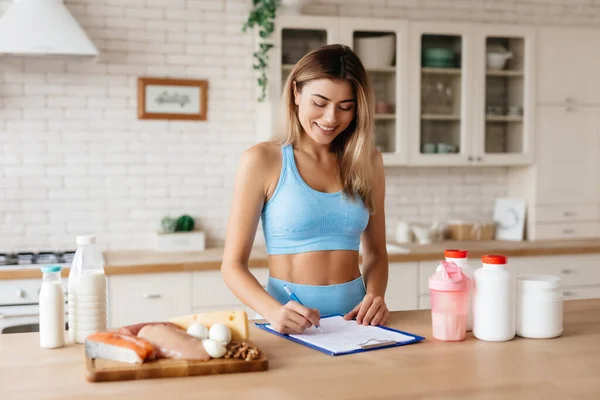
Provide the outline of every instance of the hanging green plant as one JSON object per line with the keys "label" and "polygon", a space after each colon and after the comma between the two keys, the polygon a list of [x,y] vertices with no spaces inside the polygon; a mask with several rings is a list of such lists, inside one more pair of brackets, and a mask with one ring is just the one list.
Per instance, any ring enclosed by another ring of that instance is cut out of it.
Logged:
{"label": "hanging green plant", "polygon": [[252,0],[253,6],[247,20],[242,27],[242,31],[246,32],[248,28],[253,28],[257,26],[261,41],[258,50],[253,53],[255,62],[253,66],[260,74],[257,79],[257,83],[261,91],[258,101],[263,102],[266,96],[266,90],[268,82],[267,73],[269,57],[269,51],[274,45],[266,40],[274,30],[274,22],[276,15],[276,10],[280,4],[280,0]]}

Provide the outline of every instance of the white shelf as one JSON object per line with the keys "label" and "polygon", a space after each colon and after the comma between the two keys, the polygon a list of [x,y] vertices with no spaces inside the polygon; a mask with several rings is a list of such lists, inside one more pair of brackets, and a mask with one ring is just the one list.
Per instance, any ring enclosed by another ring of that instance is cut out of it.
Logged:
{"label": "white shelf", "polygon": [[523,74],[524,75],[522,71],[512,70],[486,70],[486,75],[488,76],[509,77],[523,77]]}
{"label": "white shelf", "polygon": [[393,120],[396,118],[395,114],[391,113],[379,113],[381,114],[376,114],[375,117],[376,120]]}
{"label": "white shelf", "polygon": [[520,116],[506,116],[500,115],[498,116],[486,116],[486,121],[491,122],[522,122],[524,117]]}
{"label": "white shelf", "polygon": [[396,72],[396,68],[395,66],[392,66],[388,67],[370,68],[366,68],[367,73],[368,72],[381,73],[394,73]]}
{"label": "white shelf", "polygon": [[462,70],[459,68],[442,68],[426,67],[422,67],[421,70],[422,73],[427,74],[449,75],[460,75]]}
{"label": "white shelf", "polygon": [[443,121],[459,121],[461,116],[457,115],[433,114],[432,114],[422,114],[421,117],[422,120]]}

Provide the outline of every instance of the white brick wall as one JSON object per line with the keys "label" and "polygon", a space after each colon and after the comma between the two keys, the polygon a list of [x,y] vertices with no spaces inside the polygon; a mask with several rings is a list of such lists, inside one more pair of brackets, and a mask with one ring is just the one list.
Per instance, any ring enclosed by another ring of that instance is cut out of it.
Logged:
{"label": "white brick wall", "polygon": [[[152,234],[163,215],[193,214],[207,233],[209,245],[222,244],[230,201],[232,179],[241,151],[253,143],[253,120],[255,89],[251,76],[253,38],[240,32],[250,0],[66,0],[67,5],[102,52],[101,62],[28,58],[3,58],[0,62],[0,251],[59,249],[73,249],[76,234],[95,233],[105,248],[137,248],[151,246]],[[446,169],[438,168],[387,169],[387,199],[388,233],[392,235],[398,219],[423,222],[463,215],[490,216],[494,197],[506,194],[506,170],[502,168],[469,169],[465,168]],[[490,21],[499,22],[596,24],[600,11],[590,0],[453,0],[314,0],[307,11],[312,14]],[[143,75],[209,79],[208,122],[142,121],[136,119],[136,78]],[[0,9],[5,10],[11,1],[0,0]]]}

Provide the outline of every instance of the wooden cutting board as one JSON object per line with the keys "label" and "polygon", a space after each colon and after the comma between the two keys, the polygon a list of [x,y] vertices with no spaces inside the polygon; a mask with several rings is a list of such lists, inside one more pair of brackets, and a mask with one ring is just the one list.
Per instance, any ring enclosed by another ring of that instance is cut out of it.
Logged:
{"label": "wooden cutting board", "polygon": [[234,359],[212,359],[208,361],[176,360],[163,359],[146,362],[142,364],[132,364],[103,359],[90,359],[86,353],[87,381],[94,382],[119,381],[193,376],[263,371],[268,369],[268,359],[261,351],[260,358],[249,361]]}

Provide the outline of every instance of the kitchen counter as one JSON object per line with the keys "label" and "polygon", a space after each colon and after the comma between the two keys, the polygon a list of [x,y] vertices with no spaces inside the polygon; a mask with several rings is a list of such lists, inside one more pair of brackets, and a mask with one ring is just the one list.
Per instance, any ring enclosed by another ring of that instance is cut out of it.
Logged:
{"label": "kitchen counter", "polygon": [[174,397],[181,399],[297,399],[486,399],[598,399],[600,395],[598,372],[600,368],[600,300],[565,301],[564,332],[560,338],[541,340],[517,338],[511,341],[498,343],[478,341],[469,333],[463,342],[442,342],[432,339],[430,311],[392,312],[388,325],[409,332],[425,336],[426,340],[417,344],[351,355],[332,357],[252,327],[251,338],[269,359],[269,370],[264,372],[119,382],[90,383],[85,380],[84,350],[82,345],[70,345],[62,349],[48,350],[39,348],[37,333],[0,335],[0,399],[95,399],[162,400]]}
{"label": "kitchen counter", "polygon": [[[408,262],[438,260],[442,258],[444,250],[450,248],[468,249],[470,259],[476,259],[485,254],[499,253],[511,257],[600,253],[600,239],[574,240],[522,242],[502,241],[446,241],[428,245],[389,243],[392,245],[404,247],[408,252],[388,251],[389,262]],[[117,250],[104,252],[107,275],[139,274],[167,272],[172,272],[216,270],[220,268],[224,248],[212,248],[201,252],[181,252],[167,253],[150,250]],[[0,279],[18,279],[41,278],[41,274],[38,268],[20,269],[0,269]],[[265,248],[257,247],[252,250],[249,262],[249,267],[267,267],[267,254]],[[68,276],[68,269],[64,269],[62,273],[64,277]]]}

